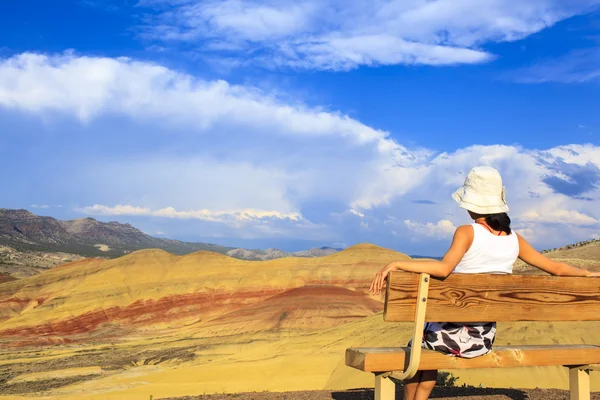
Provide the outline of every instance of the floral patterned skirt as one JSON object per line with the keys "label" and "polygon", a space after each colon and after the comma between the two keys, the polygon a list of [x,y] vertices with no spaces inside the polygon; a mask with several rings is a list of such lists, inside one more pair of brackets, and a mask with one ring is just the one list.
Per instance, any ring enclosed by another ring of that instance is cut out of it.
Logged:
{"label": "floral patterned skirt", "polygon": [[[465,323],[429,322],[425,325],[422,342],[422,347],[440,352],[447,355],[465,358],[472,358],[484,355],[490,352],[495,339],[496,329],[496,322],[480,323]],[[409,347],[413,343],[408,342]]]}

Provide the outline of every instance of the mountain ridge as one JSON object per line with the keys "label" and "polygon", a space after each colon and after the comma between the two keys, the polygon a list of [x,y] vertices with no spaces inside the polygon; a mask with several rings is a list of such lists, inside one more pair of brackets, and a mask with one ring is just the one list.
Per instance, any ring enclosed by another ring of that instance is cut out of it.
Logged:
{"label": "mountain ridge", "polygon": [[131,224],[114,221],[102,222],[90,217],[86,217],[72,220],[60,220],[47,216],[40,216],[24,209],[10,209],[0,208],[0,274],[20,278],[36,274],[41,271],[69,261],[92,257],[111,258],[122,256],[142,249],[160,249],[176,255],[188,254],[204,250],[229,256],[240,259],[261,261],[289,257],[320,257],[335,253],[341,250],[329,247],[323,247],[293,252],[287,252],[272,248],[264,250],[250,250],[199,242],[187,242],[171,239],[153,237],[136,228]]}
{"label": "mountain ridge", "polygon": [[21,251],[57,251],[78,254],[85,256],[114,257],[145,248],[159,248],[175,254],[184,254],[200,250],[209,250],[219,253],[225,253],[233,248],[207,243],[196,243],[153,237],[128,224],[123,224],[115,221],[107,222],[101,222],[89,217],[72,220],[58,220],[52,217],[35,215],[27,210],[21,209],[15,210],[1,208],[0,213],[0,243],[14,248]]}

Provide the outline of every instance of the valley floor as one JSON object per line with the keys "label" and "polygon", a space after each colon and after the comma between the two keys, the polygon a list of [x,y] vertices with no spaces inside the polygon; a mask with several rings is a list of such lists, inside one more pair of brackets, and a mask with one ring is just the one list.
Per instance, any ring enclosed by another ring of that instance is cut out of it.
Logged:
{"label": "valley floor", "polygon": [[[569,392],[564,390],[538,389],[511,389],[460,387],[436,387],[430,398],[441,400],[569,400]],[[162,400],[228,400],[232,399],[239,400],[374,400],[373,389],[356,389],[343,391],[307,391],[285,392],[261,392],[226,394],[219,394],[170,398],[165,398]],[[590,400],[600,400],[600,392],[593,392]],[[396,399],[403,399],[401,387],[397,387]]]}

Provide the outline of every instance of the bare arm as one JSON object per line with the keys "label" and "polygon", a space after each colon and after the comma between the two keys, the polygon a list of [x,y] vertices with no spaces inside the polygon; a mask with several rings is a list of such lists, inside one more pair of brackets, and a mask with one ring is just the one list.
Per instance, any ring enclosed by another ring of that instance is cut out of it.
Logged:
{"label": "bare arm", "polygon": [[370,290],[373,294],[379,294],[385,285],[388,274],[392,271],[403,270],[408,272],[427,273],[433,276],[442,278],[446,277],[453,271],[470,247],[472,243],[474,234],[472,227],[467,225],[459,227],[456,231],[450,248],[441,261],[393,261],[387,265],[378,272],[371,285]]}
{"label": "bare arm", "polygon": [[561,276],[599,276],[586,270],[585,270],[574,267],[567,264],[550,259],[537,251],[523,238],[517,234],[519,242],[519,258],[525,262],[546,272],[552,275]]}

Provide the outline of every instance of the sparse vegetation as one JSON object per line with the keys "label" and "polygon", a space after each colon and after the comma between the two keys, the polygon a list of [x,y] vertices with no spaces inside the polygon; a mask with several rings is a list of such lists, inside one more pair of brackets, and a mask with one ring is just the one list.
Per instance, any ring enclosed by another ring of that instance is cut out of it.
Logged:
{"label": "sparse vegetation", "polygon": [[[458,378],[453,375],[449,372],[445,371],[439,371],[436,383],[436,386],[441,387],[458,387],[457,382]],[[396,385],[401,386],[403,385],[403,382],[394,378],[389,378],[393,380]]]}
{"label": "sparse vegetation", "polygon": [[576,242],[578,243],[567,245],[562,247],[543,250],[542,249],[541,253],[549,253],[568,250],[578,248],[589,245],[594,244],[600,244],[600,239],[591,239],[591,240]]}
{"label": "sparse vegetation", "polygon": [[454,376],[450,373],[445,371],[439,371],[437,380],[436,384],[437,386],[446,387],[454,387],[458,386],[456,384],[458,380],[458,378]]}

